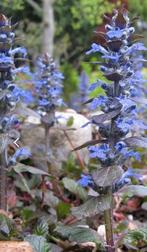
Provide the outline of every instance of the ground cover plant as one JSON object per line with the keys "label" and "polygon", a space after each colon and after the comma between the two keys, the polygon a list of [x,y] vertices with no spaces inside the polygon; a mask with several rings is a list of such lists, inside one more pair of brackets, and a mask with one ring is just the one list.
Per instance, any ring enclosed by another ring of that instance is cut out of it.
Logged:
{"label": "ground cover plant", "polygon": [[75,93],[71,104],[78,112],[71,110],[69,105],[63,99],[65,77],[56,61],[47,53],[38,56],[34,62],[28,59],[27,50],[18,43],[14,32],[16,25],[4,15],[0,14],[0,106],[1,115],[0,120],[0,137],[1,141],[0,160],[0,240],[10,241],[29,241],[34,251],[40,252],[81,251],[105,251],[110,252],[119,251],[147,251],[147,224],[146,220],[147,198],[146,151],[147,143],[146,132],[147,128],[146,119],[146,81],[141,70],[145,62],[144,55],[147,50],[143,43],[143,37],[135,32],[135,26],[136,18],[130,18],[127,10],[123,7],[113,11],[112,16],[105,16],[107,23],[103,32],[96,29],[95,36],[95,41],[86,53],[86,60],[94,66],[95,74],[99,79],[91,84],[86,72],[82,70],[79,79],[79,92]]}

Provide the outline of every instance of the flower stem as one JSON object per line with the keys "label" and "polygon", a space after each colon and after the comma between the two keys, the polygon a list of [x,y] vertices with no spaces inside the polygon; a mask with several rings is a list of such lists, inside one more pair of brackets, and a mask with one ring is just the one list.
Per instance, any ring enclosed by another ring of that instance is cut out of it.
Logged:
{"label": "flower stem", "polygon": [[110,187],[108,194],[109,192],[109,197],[111,197],[111,205],[110,209],[105,210],[104,212],[105,226],[106,234],[107,248],[107,252],[115,252],[114,242],[113,237],[113,230],[112,215],[112,209],[113,211],[112,204],[112,191]]}

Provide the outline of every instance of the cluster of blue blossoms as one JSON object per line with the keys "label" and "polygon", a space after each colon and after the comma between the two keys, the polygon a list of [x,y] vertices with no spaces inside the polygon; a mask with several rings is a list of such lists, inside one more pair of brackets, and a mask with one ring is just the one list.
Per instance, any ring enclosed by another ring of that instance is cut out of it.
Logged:
{"label": "cluster of blue blossoms", "polygon": [[[7,147],[11,140],[10,133],[13,129],[13,135],[19,136],[15,131],[19,125],[19,121],[15,115],[12,113],[15,108],[17,103],[18,103],[25,92],[21,88],[17,86],[15,82],[16,74],[23,68],[21,67],[16,68],[15,62],[18,56],[25,60],[26,56],[26,49],[21,47],[14,48],[15,40],[15,35],[14,31],[15,25],[11,25],[11,20],[2,14],[0,14],[0,133],[5,135],[5,143],[3,147],[3,152],[6,153],[7,151]],[[10,160],[4,160],[2,157],[3,162],[8,165]],[[1,153],[5,157],[8,155]],[[13,156],[13,161],[15,158]],[[18,155],[18,150],[17,153]]]}
{"label": "cluster of blue blossoms", "polygon": [[36,62],[36,70],[33,79],[34,88],[33,93],[34,104],[38,112],[41,116],[43,118],[45,118],[47,114],[48,115],[47,120],[48,120],[48,124],[51,125],[54,123],[55,119],[55,111],[56,107],[61,106],[64,104],[62,98],[60,97],[62,92],[62,81],[64,78],[61,72],[59,72],[55,63],[53,59],[46,54],[43,56],[38,58]]}
{"label": "cluster of blue blossoms", "polygon": [[[132,26],[132,21],[128,18],[127,11],[123,9],[119,11],[115,11],[115,13],[109,24],[105,26],[105,33],[101,32],[97,34],[97,40],[99,44],[93,43],[91,48],[86,54],[96,53],[100,53],[103,61],[100,65],[100,69],[105,77],[106,81],[99,80],[90,86],[90,91],[100,86],[105,91],[105,95],[99,96],[91,100],[91,109],[96,110],[97,108],[102,110],[103,114],[92,117],[91,122],[99,126],[99,131],[102,138],[102,144],[88,147],[91,158],[96,158],[100,163],[103,168],[121,164],[122,168],[126,160],[133,157],[138,160],[140,159],[139,153],[133,150],[131,144],[125,139],[131,136],[131,132],[139,125],[143,129],[147,129],[146,125],[138,119],[137,114],[136,100],[135,99],[138,95],[138,89],[143,90],[143,79],[140,73],[142,65],[144,60],[141,52],[147,50],[142,43],[137,41],[141,38],[139,35],[134,34],[135,30]],[[136,176],[129,168],[128,171],[123,174],[122,178],[113,185],[113,187],[118,189],[130,181],[130,177]],[[92,177],[84,175],[79,182],[83,186],[92,184]]]}

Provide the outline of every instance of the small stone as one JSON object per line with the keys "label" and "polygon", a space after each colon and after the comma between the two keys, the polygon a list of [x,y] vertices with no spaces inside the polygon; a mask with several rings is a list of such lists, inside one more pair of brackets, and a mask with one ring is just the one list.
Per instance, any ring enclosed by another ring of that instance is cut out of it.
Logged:
{"label": "small stone", "polygon": [[100,236],[105,240],[106,240],[106,236],[105,225],[101,225],[99,226],[97,231]]}
{"label": "small stone", "polygon": [[21,241],[23,242],[17,241],[0,241],[0,252],[34,252],[30,244],[27,242]]}

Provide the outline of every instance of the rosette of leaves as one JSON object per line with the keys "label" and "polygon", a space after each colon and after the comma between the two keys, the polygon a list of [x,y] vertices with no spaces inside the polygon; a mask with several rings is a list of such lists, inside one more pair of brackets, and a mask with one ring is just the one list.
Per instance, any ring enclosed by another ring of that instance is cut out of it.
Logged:
{"label": "rosette of leaves", "polygon": [[116,10],[113,17],[108,19],[109,24],[105,25],[105,32],[97,32],[97,43],[93,43],[91,48],[87,53],[88,55],[92,53],[101,54],[102,62],[96,62],[98,65],[104,76],[106,81],[99,80],[90,87],[91,91],[100,86],[104,90],[105,94],[89,100],[90,105],[92,110],[96,111],[97,109],[102,111],[101,115],[93,115],[90,122],[98,126],[101,139],[89,141],[76,149],[79,149],[88,146],[89,152],[91,158],[97,160],[99,164],[97,169],[92,172],[91,177],[84,177],[80,180],[81,186],[85,185],[91,187],[90,194],[90,198],[83,206],[74,208],[73,212],[78,218],[87,217],[104,211],[106,228],[106,233],[107,245],[109,246],[108,251],[114,251],[113,233],[111,220],[112,192],[116,191],[126,184],[130,182],[130,177],[136,177],[130,169],[125,173],[123,169],[124,165],[127,167],[126,161],[131,158],[140,159],[140,154],[133,148],[138,146],[145,148],[147,147],[147,139],[141,136],[131,136],[130,132],[135,129],[136,125],[145,127],[145,123],[138,120],[137,113],[137,105],[132,90],[135,90],[137,81],[140,82],[141,80],[137,75],[138,64],[142,64],[144,58],[140,57],[137,58],[137,63],[134,62],[135,57],[143,51],[147,50],[143,44],[144,43],[137,41],[142,37],[136,34],[133,25],[134,20],[130,20],[126,10],[122,9],[118,11]]}
{"label": "rosette of leaves", "polygon": [[[19,134],[17,130],[19,125],[19,121],[13,113],[17,103],[19,102],[20,98],[24,92],[16,85],[15,81],[16,73],[19,71],[16,67],[16,60],[19,54],[21,58],[25,59],[26,55],[26,51],[25,48],[17,47],[15,49],[15,36],[14,29],[16,25],[11,23],[11,19],[9,19],[4,15],[0,13],[0,139],[1,143],[0,152],[0,167],[1,165],[0,172],[0,208],[6,209],[6,170],[10,164],[11,157],[9,157],[8,152],[8,148],[9,144],[13,144],[14,141],[19,138]],[[23,68],[21,67],[18,69],[20,70]]]}

